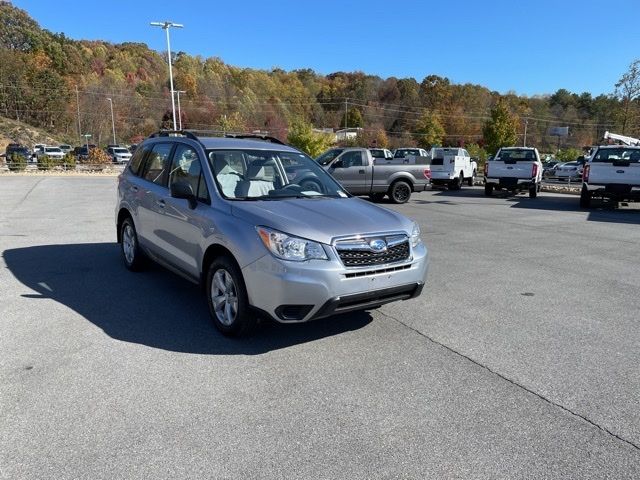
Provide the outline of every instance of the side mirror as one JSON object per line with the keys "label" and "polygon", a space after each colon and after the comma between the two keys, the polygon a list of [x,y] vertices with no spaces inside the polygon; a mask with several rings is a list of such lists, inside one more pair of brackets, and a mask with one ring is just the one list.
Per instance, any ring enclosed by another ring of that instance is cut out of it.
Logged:
{"label": "side mirror", "polygon": [[333,163],[331,167],[334,168],[344,168],[344,165],[342,160],[337,160],[337,161]]}
{"label": "side mirror", "polygon": [[179,199],[184,199],[188,200],[190,210],[191,209],[195,209],[197,205],[197,201],[191,185],[184,181],[179,180],[171,184],[170,189],[171,197]]}

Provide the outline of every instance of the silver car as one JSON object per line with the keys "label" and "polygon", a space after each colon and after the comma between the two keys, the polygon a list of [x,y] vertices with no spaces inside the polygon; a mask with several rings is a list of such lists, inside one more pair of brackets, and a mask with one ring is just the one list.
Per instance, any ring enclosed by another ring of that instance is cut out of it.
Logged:
{"label": "silver car", "polygon": [[205,288],[211,317],[218,330],[229,335],[246,334],[254,327],[259,317],[268,317],[280,322],[301,322],[350,311],[374,308],[386,303],[416,297],[421,293],[427,274],[428,254],[416,223],[399,214],[350,195],[312,159],[295,149],[271,139],[197,137],[191,132],[175,133],[159,132],[141,143],[119,179],[116,213],[117,235],[126,268],[138,271],[149,258]]}

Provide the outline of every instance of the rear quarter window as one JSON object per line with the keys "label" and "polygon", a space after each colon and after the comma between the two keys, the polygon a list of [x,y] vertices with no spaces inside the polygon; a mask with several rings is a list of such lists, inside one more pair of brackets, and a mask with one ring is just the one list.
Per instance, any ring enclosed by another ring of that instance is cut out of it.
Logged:
{"label": "rear quarter window", "polygon": [[146,146],[137,149],[131,159],[129,165],[129,169],[133,175],[139,176],[141,171],[141,167],[144,159],[146,155],[150,149],[148,146]]}

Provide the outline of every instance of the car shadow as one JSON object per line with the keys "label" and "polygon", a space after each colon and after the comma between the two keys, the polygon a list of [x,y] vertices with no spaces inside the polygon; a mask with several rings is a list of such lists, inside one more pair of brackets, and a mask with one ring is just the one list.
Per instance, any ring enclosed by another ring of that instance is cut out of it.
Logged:
{"label": "car shadow", "polygon": [[255,355],[313,341],[362,328],[371,322],[372,318],[368,312],[355,312],[302,324],[283,325],[272,322],[262,322],[253,337],[234,339],[225,337],[216,330],[210,319],[205,297],[199,287],[155,265],[149,265],[145,271],[138,273],[129,272],[123,265],[118,245],[114,243],[93,243],[86,244],[46,245],[6,250],[2,255],[7,267],[20,282],[36,292],[21,295],[34,300],[50,298],[72,309],[115,339],[171,351],[200,354],[235,355]]}
{"label": "car shadow", "polygon": [[579,207],[579,196],[575,195],[546,195],[543,191],[536,199],[520,196],[513,196],[507,200],[512,203],[511,208],[568,212],[588,212],[587,221],[633,224],[640,224],[640,210],[630,204],[621,208],[615,208],[614,204],[609,201],[600,199],[592,199],[591,208],[587,210]]}

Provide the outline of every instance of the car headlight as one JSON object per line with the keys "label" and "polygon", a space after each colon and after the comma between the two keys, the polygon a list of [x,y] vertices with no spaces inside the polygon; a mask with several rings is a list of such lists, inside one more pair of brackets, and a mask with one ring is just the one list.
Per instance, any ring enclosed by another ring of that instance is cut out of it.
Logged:
{"label": "car headlight", "polygon": [[412,231],[410,239],[411,239],[411,247],[415,247],[421,244],[422,242],[420,228],[416,221],[415,223],[414,221]]}
{"label": "car headlight", "polygon": [[289,235],[285,233],[265,227],[256,227],[259,236],[268,250],[275,256],[281,259],[295,261],[304,261],[314,259],[318,259],[327,260],[328,258],[323,246],[319,243]]}

